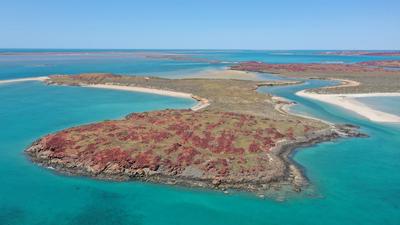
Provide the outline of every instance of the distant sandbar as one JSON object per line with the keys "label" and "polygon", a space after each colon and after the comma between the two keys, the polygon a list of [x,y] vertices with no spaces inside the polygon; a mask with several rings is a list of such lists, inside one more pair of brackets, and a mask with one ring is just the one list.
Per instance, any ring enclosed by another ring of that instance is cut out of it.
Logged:
{"label": "distant sandbar", "polygon": [[346,109],[356,113],[372,121],[379,122],[400,123],[400,116],[395,115],[377,110],[372,108],[367,105],[362,103],[354,98],[367,97],[375,97],[396,96],[400,97],[400,93],[375,93],[353,94],[321,94],[309,92],[303,90],[296,93],[299,96],[307,98],[313,99],[335,105]]}

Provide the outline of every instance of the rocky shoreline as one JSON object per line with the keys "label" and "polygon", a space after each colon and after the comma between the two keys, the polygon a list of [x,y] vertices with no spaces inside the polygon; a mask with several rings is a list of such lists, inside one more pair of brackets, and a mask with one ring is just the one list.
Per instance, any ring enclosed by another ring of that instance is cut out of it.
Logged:
{"label": "rocky shoreline", "polygon": [[124,119],[107,121],[69,128],[43,137],[32,144],[25,152],[33,162],[64,174],[90,177],[96,179],[122,181],[134,180],[155,183],[221,190],[236,190],[256,193],[263,196],[266,191],[280,188],[284,186],[291,186],[294,191],[299,191],[309,183],[300,168],[291,158],[295,149],[344,137],[362,137],[357,128],[350,125],[333,125],[310,119],[284,113],[276,110],[276,101],[272,96],[261,94],[255,91],[255,87],[270,84],[251,81],[191,79],[173,80],[154,78],[128,77],[108,74],[89,74],[74,76],[51,76],[46,82],[50,84],[65,85],[80,85],[109,84],[133,87],[152,88],[189,93],[209,100],[210,106],[197,111],[187,110],[167,110],[130,114]]}
{"label": "rocky shoreline", "polygon": [[184,186],[184,187],[213,189],[223,191],[227,193],[229,190],[242,191],[254,193],[263,197],[266,191],[274,190],[278,190],[283,186],[291,186],[294,192],[299,192],[308,185],[308,180],[304,173],[297,163],[291,159],[297,148],[308,147],[324,142],[332,141],[340,138],[357,137],[367,137],[367,135],[360,133],[357,127],[347,124],[344,125],[333,125],[327,129],[316,132],[308,136],[302,137],[294,141],[284,141],[276,145],[271,151],[284,162],[281,175],[275,177],[268,182],[263,181],[242,179],[233,181],[226,181],[222,179],[205,179],[190,177],[183,177],[171,175],[167,175],[144,169],[140,169],[133,172],[105,172],[105,170],[96,173],[90,171],[78,164],[66,164],[56,158],[43,158],[37,153],[44,149],[40,143],[41,139],[37,140],[29,147],[24,151],[31,161],[41,166],[69,176],[83,176],[101,180],[122,181],[138,181],[162,184]]}

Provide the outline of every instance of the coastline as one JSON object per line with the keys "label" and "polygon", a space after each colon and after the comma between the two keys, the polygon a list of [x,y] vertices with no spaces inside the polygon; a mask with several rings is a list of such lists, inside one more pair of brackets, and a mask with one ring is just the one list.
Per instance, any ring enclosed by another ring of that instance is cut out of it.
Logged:
{"label": "coastline", "polygon": [[[364,137],[353,125],[334,125],[312,119],[306,119],[278,109],[288,103],[282,98],[259,94],[255,91],[255,87],[269,84],[250,81],[228,80],[213,80],[211,84],[220,86],[210,88],[208,79],[174,80],[156,78],[117,76],[106,74],[90,74],[73,77],[67,76],[50,77],[46,82],[50,85],[72,85],[86,87],[142,92],[194,99],[200,103],[190,109],[194,111],[207,107],[210,99],[213,103],[209,110],[194,112],[182,110],[161,111],[137,114],[133,117],[129,115],[123,120],[101,122],[72,128],[42,137],[25,150],[32,162],[68,175],[82,175],[97,179],[114,180],[139,180],[148,182],[223,190],[233,189],[257,193],[263,195],[266,190],[277,189],[283,185],[291,185],[296,192],[307,186],[307,178],[291,157],[296,148],[344,137]],[[138,151],[130,152],[117,144],[114,149],[97,141],[97,140],[123,140],[123,141],[137,147]],[[63,141],[80,134],[86,141],[77,146],[77,142]],[[109,147],[107,151],[86,151],[90,146],[97,145]],[[258,109],[263,114],[268,105],[276,114],[257,116]],[[172,162],[186,160],[181,156],[198,158],[184,164]],[[170,154],[171,143],[178,143],[177,153]],[[154,130],[148,130],[149,124],[165,124]],[[255,130],[253,126],[262,126],[266,129],[259,129],[252,136],[247,133]],[[125,137],[124,133],[138,130],[136,134]],[[144,153],[150,160],[148,165],[142,159]],[[151,152],[145,151],[148,144],[154,146]],[[250,163],[255,159],[262,161],[262,165]],[[243,107],[246,111],[232,112],[232,109],[242,109],[238,107]],[[221,156],[225,154],[231,157],[228,162]],[[224,92],[220,90],[231,88],[235,91]],[[181,126],[191,134],[188,138]],[[221,129],[233,136],[219,133]],[[91,136],[92,128],[99,129]],[[192,146],[199,148],[192,154]],[[81,157],[76,157],[76,152],[82,152]],[[153,158],[166,159],[166,161],[152,160]],[[239,164],[243,170],[235,170]],[[128,125],[131,118],[136,122]],[[163,134],[164,140],[156,135]],[[102,162],[109,159],[111,164]],[[129,126],[139,126],[140,130]],[[203,138],[204,132],[210,132]],[[50,147],[56,143],[57,148]],[[259,142],[264,139],[269,141]],[[186,142],[180,142],[185,138]]]}
{"label": "coastline", "polygon": [[208,99],[202,98],[189,93],[180,92],[158,89],[139,87],[127,86],[108,84],[92,84],[88,85],[80,85],[80,87],[94,88],[107,89],[123,91],[138,92],[145,93],[154,94],[173,97],[184,98],[188,98],[193,99],[197,101],[196,105],[190,108],[193,111],[197,111],[205,108],[210,105]]}
{"label": "coastline", "polygon": [[[56,157],[52,158],[44,157],[41,152],[45,149],[42,144],[43,137],[37,140],[24,151],[33,163],[67,176],[84,176],[99,180],[114,181],[138,181],[158,184],[175,185],[191,188],[204,188],[212,190],[218,190],[228,194],[231,191],[243,191],[253,193],[262,198],[264,198],[269,191],[278,190],[284,186],[291,186],[293,192],[301,192],[310,182],[301,167],[292,157],[298,148],[310,147],[320,143],[334,140],[339,138],[358,137],[367,137],[357,131],[358,127],[347,125],[332,125],[330,127],[317,131],[305,136],[299,137],[294,140],[283,140],[277,143],[270,151],[274,153],[268,156],[270,161],[281,161],[282,163],[272,179],[266,182],[261,180],[242,178],[238,180],[223,180],[221,176],[214,179],[199,177],[187,176],[168,174],[158,171],[152,171],[148,169],[140,169],[132,171],[120,171],[115,165],[105,169],[100,172],[95,172],[82,164],[69,162],[65,163],[60,159]],[[116,170],[112,170],[113,166]]]}
{"label": "coastline", "polygon": [[35,81],[40,81],[42,82],[50,78],[46,76],[42,76],[40,77],[30,77],[26,78],[12,79],[4,80],[0,80],[0,84],[13,83],[18,82]]}
{"label": "coastline", "polygon": [[296,113],[290,110],[291,107],[297,104],[298,103],[289,100],[285,98],[277,96],[274,96],[272,97],[276,104],[275,109],[281,113],[287,115],[302,117],[302,118],[314,120],[321,122],[333,127],[334,125],[334,123],[316,117],[305,115],[298,113]]}
{"label": "coastline", "polygon": [[[193,99],[197,101],[196,105],[190,108],[191,110],[196,111],[203,109],[210,105],[209,100],[189,93],[180,92],[149,88],[137,87],[127,86],[108,84],[92,84],[90,85],[80,85],[80,87],[94,88],[107,89],[123,91],[138,92],[145,93],[154,94],[173,97],[184,98],[188,98]],[[14,83],[18,82],[37,81],[44,82],[51,78],[47,76],[41,76],[39,77],[32,77],[16,79],[0,80],[0,84]]]}
{"label": "coastline", "polygon": [[[171,91],[162,89],[128,86],[119,85],[111,84],[79,84],[80,87],[106,89],[124,91],[138,92],[161,95],[166,96],[182,98],[188,98],[196,100],[198,103],[194,106],[189,109],[196,111],[203,109],[209,106],[211,102],[207,99],[188,93],[175,91]],[[256,73],[244,71],[232,70],[213,70],[205,72],[199,73],[197,75],[193,75],[188,78],[209,79],[229,79],[248,80],[257,81],[258,79]],[[0,84],[12,83],[19,82],[36,81],[45,82],[51,79],[49,76],[41,76],[39,77],[31,77],[14,79],[0,80]],[[273,84],[276,85],[293,85],[302,82],[294,81],[289,81],[282,84]],[[261,83],[257,85],[257,88],[261,86],[268,86],[272,85],[268,83]],[[284,114],[289,113],[278,110],[284,107],[277,107],[276,110]],[[286,105],[286,103],[282,105]]]}
{"label": "coastline", "polygon": [[[340,79],[332,78],[328,78],[328,80],[335,81],[339,81],[340,83],[339,85],[329,86],[324,87],[320,88],[320,90],[323,89],[331,89],[339,87],[356,87],[360,85],[360,82],[346,79]],[[320,79],[322,78],[317,78]]]}
{"label": "coastline", "polygon": [[375,122],[390,123],[400,123],[400,116],[395,115],[377,110],[370,107],[356,100],[355,98],[360,97],[375,97],[396,96],[400,96],[400,93],[372,93],[350,94],[320,94],[312,92],[307,92],[305,89],[296,93],[296,95],[303,97],[312,99],[328,103],[349,110],[370,120]]}

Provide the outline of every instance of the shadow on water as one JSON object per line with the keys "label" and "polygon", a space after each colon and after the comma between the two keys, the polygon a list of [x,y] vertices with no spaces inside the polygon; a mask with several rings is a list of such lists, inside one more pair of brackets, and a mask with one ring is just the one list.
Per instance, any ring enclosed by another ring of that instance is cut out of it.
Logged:
{"label": "shadow on water", "polygon": [[[118,193],[110,191],[106,191],[98,188],[90,187],[86,187],[84,188],[80,188],[77,190],[85,193],[89,193],[90,196],[88,197],[89,201],[81,208],[76,210],[77,211],[69,214],[63,214],[58,217],[61,221],[65,221],[65,225],[73,225],[77,224],[84,225],[109,225],[107,224],[120,225],[127,224],[138,225],[142,224],[143,216],[137,211],[133,212],[128,210],[129,208],[124,203],[124,198],[123,194]],[[130,204],[134,205],[137,204],[134,199],[130,198]],[[54,221],[48,224],[55,224]],[[56,223],[60,224],[59,221]]]}
{"label": "shadow on water", "polygon": [[13,225],[22,224],[26,222],[26,212],[22,208],[14,206],[4,206],[0,207],[0,221],[2,225]]}
{"label": "shadow on water", "polygon": [[[63,212],[56,215],[52,214],[51,208],[48,212],[42,212],[40,216],[32,217],[32,212],[28,212],[25,208],[11,205],[4,205],[0,207],[0,225],[19,225],[23,224],[40,225],[73,225],[77,224],[82,225],[107,225],[111,224],[116,225],[122,225],[127,224],[134,225],[138,225],[142,224],[143,216],[138,210],[135,211],[129,210],[129,206],[124,203],[124,195],[96,188],[88,187],[82,188],[77,186],[75,191],[80,192],[76,194],[76,199],[83,193],[84,195],[89,193],[90,194],[86,197],[88,201],[80,208],[75,207],[69,208]],[[63,202],[55,202],[53,207],[57,208]],[[133,205],[138,204],[131,198],[129,203]]]}

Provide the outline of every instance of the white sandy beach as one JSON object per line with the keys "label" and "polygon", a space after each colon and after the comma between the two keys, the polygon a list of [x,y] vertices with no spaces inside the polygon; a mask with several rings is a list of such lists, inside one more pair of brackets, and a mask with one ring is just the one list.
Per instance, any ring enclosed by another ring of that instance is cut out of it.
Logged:
{"label": "white sandy beach", "polygon": [[42,76],[40,77],[32,77],[26,78],[14,79],[4,80],[0,80],[0,84],[11,83],[18,82],[35,81],[45,81],[45,80],[50,78],[46,76]]}
{"label": "white sandy beach", "polygon": [[333,89],[339,87],[352,87],[359,86],[360,84],[359,82],[351,80],[343,79],[337,79],[329,78],[329,80],[336,81],[342,82],[341,83],[340,85],[330,86],[323,87],[320,89]]}
{"label": "white sandy beach", "polygon": [[372,121],[379,122],[396,123],[400,123],[400,116],[395,115],[377,110],[370,107],[356,100],[355,98],[366,97],[375,97],[396,96],[400,96],[400,93],[373,93],[351,94],[320,94],[308,92],[303,90],[296,93],[299,96],[307,98],[313,99],[335,105],[354,112]]}
{"label": "white sandy beach", "polygon": [[138,92],[156,94],[166,96],[176,97],[183,98],[190,98],[195,100],[198,102],[195,106],[191,107],[191,110],[196,111],[197,111],[206,107],[210,105],[209,101],[207,99],[201,98],[192,94],[188,93],[179,92],[164,90],[148,88],[139,87],[125,86],[109,84],[97,84],[95,85],[82,85],[82,87],[97,88],[107,89],[118,90],[127,91]]}
{"label": "white sandy beach", "polygon": [[[125,86],[109,84],[99,84],[95,85],[81,85],[81,87],[98,88],[116,90],[147,93],[160,95],[167,96],[183,98],[188,98],[196,100],[198,103],[194,106],[189,109],[194,110],[192,111],[197,111],[206,107],[210,105],[209,101],[207,99],[199,97],[189,93],[178,92],[165,90],[146,88],[139,87]],[[50,78],[46,76],[40,77],[35,77],[15,79],[4,80],[0,80],[0,84],[12,83],[16,82],[35,81],[40,81],[42,82]]]}

